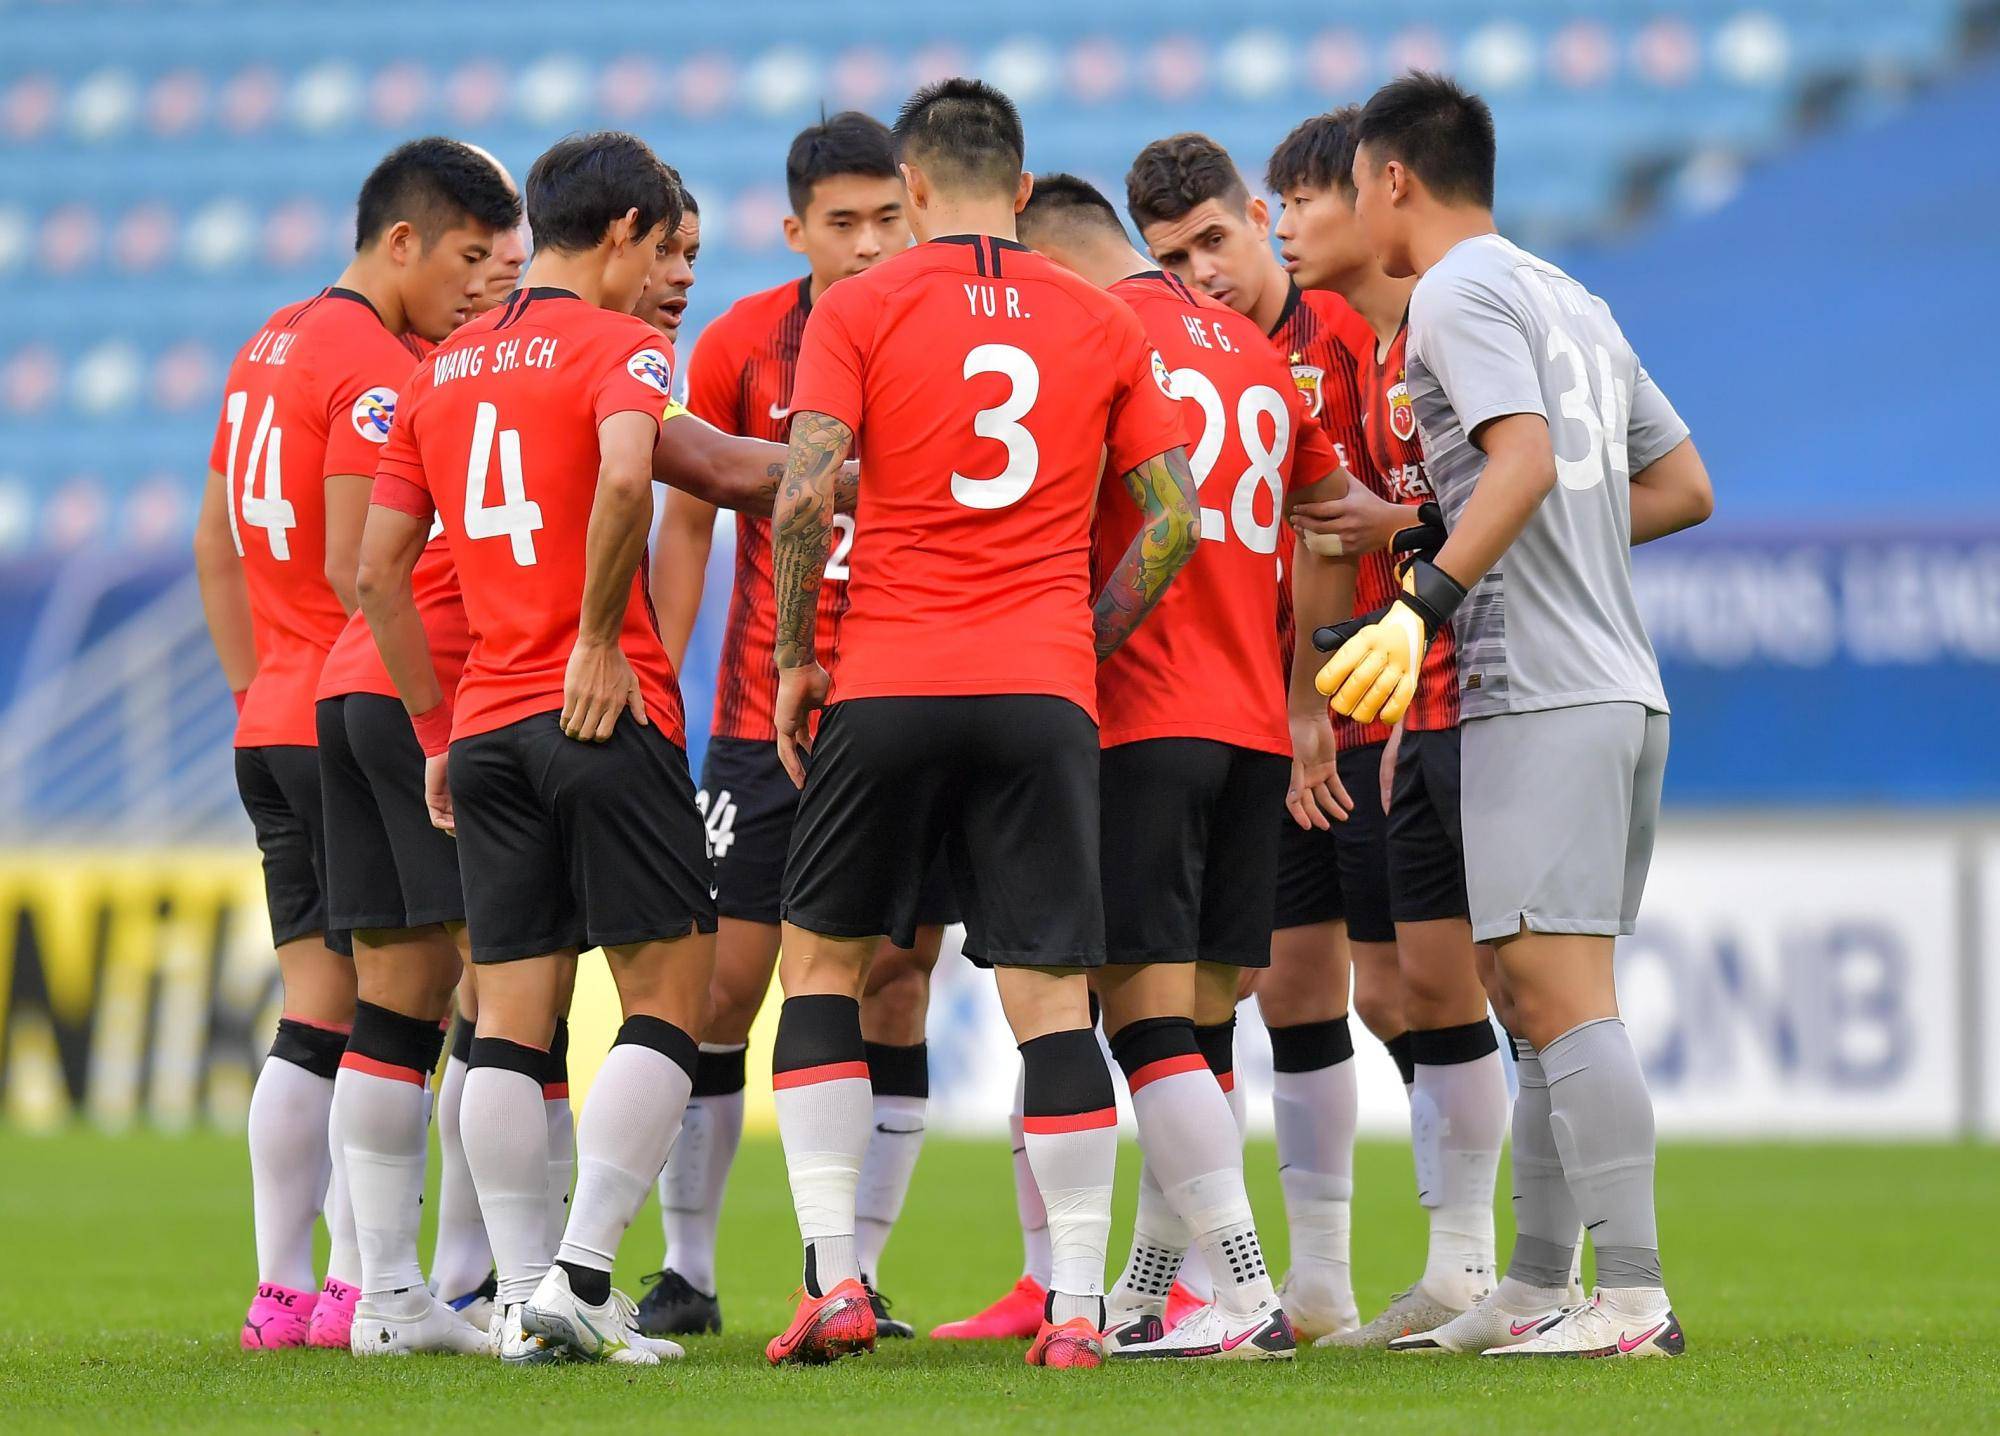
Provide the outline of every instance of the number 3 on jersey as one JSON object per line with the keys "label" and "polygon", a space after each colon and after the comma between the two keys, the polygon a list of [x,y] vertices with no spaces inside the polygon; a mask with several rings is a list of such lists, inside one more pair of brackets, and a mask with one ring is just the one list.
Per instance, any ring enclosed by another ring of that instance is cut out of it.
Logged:
{"label": "number 3 on jersey", "polygon": [[973,509],[996,510],[1010,506],[1026,495],[1037,474],[1040,453],[1035,438],[1020,422],[1032,408],[1039,395],[1039,371],[1032,357],[1016,346],[998,343],[977,344],[966,356],[962,373],[967,382],[986,373],[997,373],[1010,380],[1010,391],[1000,403],[975,413],[972,428],[979,437],[995,440],[1004,446],[1007,464],[997,476],[983,479],[968,477],[953,470],[950,479],[951,494],[958,502]]}
{"label": "number 3 on jersey", "polygon": [[[540,506],[526,497],[519,430],[499,430],[496,405],[482,401],[477,405],[467,475],[464,521],[467,537],[474,540],[501,537],[509,538],[514,561],[521,566],[533,566],[537,561],[533,534],[544,526]],[[491,505],[486,503],[489,473],[497,440],[502,501]]]}

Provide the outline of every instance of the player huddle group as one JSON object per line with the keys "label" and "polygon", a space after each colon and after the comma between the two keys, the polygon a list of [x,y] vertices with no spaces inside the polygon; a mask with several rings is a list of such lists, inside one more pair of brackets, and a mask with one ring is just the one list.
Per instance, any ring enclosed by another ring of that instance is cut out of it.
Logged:
{"label": "player huddle group", "polygon": [[[1647,870],[1666,748],[1666,703],[1631,591],[1628,547],[1705,519],[1710,485],[1692,443],[1599,300],[1492,229],[1493,122],[1481,100],[1417,73],[1296,128],[1269,158],[1279,224],[1212,140],[1184,133],[1145,146],[1126,178],[1136,251],[1113,204],[1081,178],[1025,173],[1022,123],[1006,96],[974,79],[926,85],[888,126],[850,111],[808,128],[789,151],[786,237],[808,274],[737,303],[704,330],[679,401],[673,341],[693,286],[700,220],[677,174],[630,134],[571,136],[538,158],[521,188],[482,150],[434,137],[392,151],[361,188],[355,259],[336,285],[270,316],[232,364],[195,546],[205,608],[238,707],[237,779],[260,844],[286,1003],[249,1115],[259,1281],[242,1344],[650,1363],[683,1354],[671,1335],[718,1330],[716,1223],[743,1122],[746,1039],[775,969],[783,987],[772,1086],[804,1253],[802,1292],[771,1362],[823,1362],[908,1335],[876,1284],[924,1134],[928,979],[947,923],[994,978],[1021,1055],[1013,1166],[1026,1262],[1011,1292],[933,1338],[1027,1338],[1030,1364],[1290,1358],[1297,1342],[1501,1355],[1674,1355],[1684,1343],[1665,1294],[1652,1209],[1652,1110],[1612,987],[1612,939],[1630,930]],[[1430,1253],[1421,1278],[1363,1325],[1348,1276],[1356,1095],[1348,997],[1403,1072]],[[1269,1026],[1291,1272],[1273,1283],[1246,1196],[1232,1025],[1247,993]],[[736,565],[702,784],[689,774],[678,684],[718,506],[738,511]],[[580,950],[603,950],[624,1020],[572,1126],[564,1022]],[[1132,1250],[1106,1290],[1117,1107],[1098,1025],[1129,1088],[1144,1157]],[[610,1286],[619,1241],[657,1182],[667,1256],[643,1303]],[[1488,1003],[1514,1042],[1515,1251],[1497,1271],[1492,1200],[1511,1109]],[[432,1113],[444,1156],[429,1278],[417,1235]],[[1576,1289],[1584,1230],[1597,1255],[1594,1296]],[[333,1248],[317,1283],[312,1230],[324,1210]],[[649,566],[655,482],[670,486]]]}

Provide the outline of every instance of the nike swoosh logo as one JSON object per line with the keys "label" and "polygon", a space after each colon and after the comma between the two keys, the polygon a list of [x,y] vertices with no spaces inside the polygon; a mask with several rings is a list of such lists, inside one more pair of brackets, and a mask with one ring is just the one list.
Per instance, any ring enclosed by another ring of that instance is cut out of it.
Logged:
{"label": "nike swoosh logo", "polygon": [[770,419],[775,422],[780,422],[787,418],[791,411],[789,405],[782,407],[773,403],[768,410]]}
{"label": "nike swoosh logo", "polygon": [[1594,1231],[1599,1226],[1603,1225],[1609,1219],[1607,1218],[1600,1219],[1596,1222],[1586,1224],[1586,1230]]}
{"label": "nike swoosh logo", "polygon": [[1621,1333],[1617,1343],[1620,1354],[1628,1354],[1658,1334],[1664,1327],[1666,1323],[1662,1321],[1638,1337],[1628,1341]]}
{"label": "nike swoosh logo", "polygon": [[1233,1337],[1226,1337],[1222,1340],[1221,1347],[1224,1352],[1232,1351],[1255,1335],[1260,1328],[1248,1330]]}
{"label": "nike swoosh logo", "polygon": [[1521,1323],[1509,1321],[1509,1332],[1510,1336],[1518,1337],[1534,1330],[1546,1321],[1547,1317],[1537,1317]]}
{"label": "nike swoosh logo", "polygon": [[875,1128],[876,1133],[893,1136],[922,1136],[926,1128],[921,1126],[913,1128],[899,1128],[880,1123],[876,1123]]}

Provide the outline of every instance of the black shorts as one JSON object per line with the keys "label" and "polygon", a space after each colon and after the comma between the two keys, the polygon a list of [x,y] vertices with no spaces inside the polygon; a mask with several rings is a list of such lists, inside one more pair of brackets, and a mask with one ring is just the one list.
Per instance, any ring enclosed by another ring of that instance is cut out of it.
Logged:
{"label": "black shorts", "polygon": [[235,749],[235,769],[240,798],[250,818],[261,854],[269,917],[275,947],[319,935],[331,950],[351,956],[351,943],[346,933],[327,927],[325,847],[322,800],[317,755],[312,747],[287,745]]}
{"label": "black shorts", "polygon": [[465,919],[455,841],[430,823],[424,797],[425,758],[401,700],[367,692],[320,700],[317,706],[320,775],[325,813],[328,913],[335,926],[346,930],[396,930]]}
{"label": "black shorts", "polygon": [[1107,748],[1100,756],[1101,848],[1107,963],[1133,965],[1201,960],[1243,967],[1268,967],[1280,839],[1269,815],[1282,810],[1290,772],[1288,758],[1200,738],[1157,738]]}
{"label": "black shorts", "polygon": [[1342,920],[1346,913],[1334,832],[1300,827],[1281,801],[1276,814],[1277,852],[1273,931]]}
{"label": "black shorts", "polygon": [[1353,941],[1384,943],[1395,941],[1394,927],[1390,909],[1388,835],[1387,818],[1381,803],[1380,774],[1384,743],[1373,743],[1338,754],[1338,774],[1355,806],[1345,822],[1333,824],[1334,848],[1338,858],[1348,937]]}
{"label": "black shorts", "polygon": [[451,744],[449,772],[473,962],[500,962],[568,950],[679,938],[717,926],[705,832],[683,750],[654,727],[622,717],[604,744],[575,741],[561,734],[558,712],[549,711]]}
{"label": "black shorts", "polygon": [[783,920],[829,937],[856,938],[886,933],[901,947],[914,944],[915,910],[930,856],[943,848],[968,930],[968,947],[999,965],[1095,967],[1104,960],[1102,892],[1099,883],[1098,732],[1088,713],[1065,699],[1041,695],[863,698],[833,704],[820,725],[786,868]]}
{"label": "black shorts", "polygon": [[[785,870],[800,794],[779,760],[774,742],[730,737],[711,738],[704,757],[701,790],[697,800],[705,819],[714,863],[714,888],[718,915],[723,918],[773,925],[779,923]],[[912,921],[915,927],[947,925],[961,920],[943,851],[935,852],[917,893]]]}
{"label": "black shorts", "polygon": [[1388,842],[1392,916],[1398,923],[1468,917],[1460,802],[1460,730],[1454,729],[1404,733],[1400,742],[1388,821]]}

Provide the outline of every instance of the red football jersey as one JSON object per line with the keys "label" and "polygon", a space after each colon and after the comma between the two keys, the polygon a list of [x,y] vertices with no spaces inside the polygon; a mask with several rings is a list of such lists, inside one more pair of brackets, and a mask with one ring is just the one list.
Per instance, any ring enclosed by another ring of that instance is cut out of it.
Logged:
{"label": "red football jersey", "polygon": [[834,699],[884,695],[1045,694],[1066,698],[1096,716],[1096,669],[1091,604],[1091,528],[1100,468],[1120,474],[1186,442],[1186,420],[1154,378],[1155,353],[1126,305],[1012,240],[960,234],[931,241],[831,287],[813,308],[802,344],[791,407],[826,413],[856,431],[862,479]]}
{"label": "red football jersey", "polygon": [[[1405,322],[1383,354],[1370,332],[1366,363],[1362,366],[1363,428],[1370,462],[1365,481],[1383,498],[1415,507],[1434,496],[1425,468],[1412,399],[1405,380],[1405,353],[1408,330]],[[1454,728],[1459,720],[1455,630],[1448,623],[1433,639],[1426,652],[1417,691],[1403,721],[1409,731],[1430,731]]]}
{"label": "red football jersey", "polygon": [[[1195,293],[1174,276],[1155,271],[1123,279],[1109,290],[1131,306],[1163,360],[1162,372],[1189,423],[1187,446],[1200,504],[1201,539],[1196,554],[1134,634],[1098,671],[1102,746],[1152,738],[1198,737],[1289,756],[1285,660],[1266,642],[1277,623],[1284,494],[1327,477],[1339,462],[1325,433],[1307,414],[1304,397],[1255,324],[1226,306]],[[1096,522],[1096,581],[1100,584],[1139,530],[1144,515],[1125,492],[1121,476],[1106,468]]]}
{"label": "red football jersey", "polygon": [[[801,341],[811,306],[809,278],[801,278],[741,299],[704,329],[690,359],[686,408],[727,433],[785,443],[789,437],[792,388]],[[775,741],[775,615],[769,518],[737,514],[735,578],[719,659],[711,733],[717,736],[763,741]],[[851,515],[836,515],[834,539],[821,587],[817,647],[821,662],[831,669],[837,648],[839,622],[847,603],[847,579],[855,529]]]}
{"label": "red football jersey", "polygon": [[367,299],[351,289],[332,288],[274,313],[232,361],[209,465],[224,479],[232,538],[244,565],[258,664],[236,727],[235,746],[316,746],[315,695],[323,663],[349,618],[325,577],[325,479],[338,474],[372,475],[418,349],[416,341],[392,335]]}
{"label": "red football jersey", "polygon": [[[434,671],[447,696],[455,692],[471,647],[471,633],[448,541],[436,524],[413,572],[414,600],[428,639]],[[316,694],[321,699],[363,693],[394,697],[398,694],[386,671],[364,615],[358,611],[350,618],[326,659]]]}
{"label": "red football jersey", "polygon": [[[1363,430],[1360,379],[1362,356],[1374,338],[1365,321],[1339,296],[1323,291],[1301,291],[1294,286],[1270,339],[1290,365],[1294,381],[1348,471],[1363,482],[1371,482]],[[1369,594],[1395,583],[1393,566],[1383,554],[1362,556],[1357,577],[1356,613],[1365,612],[1388,601],[1387,594],[1371,603]],[[1378,722],[1363,724],[1337,714],[1331,715],[1338,746],[1342,751],[1387,740],[1391,726]],[[1295,637],[1288,576],[1283,589],[1280,645],[1289,666]],[[1281,556],[1289,567],[1293,538],[1288,525],[1281,544]]]}
{"label": "red football jersey", "polygon": [[[612,414],[633,410],[659,418],[672,389],[672,355],[659,334],[636,317],[598,309],[565,290],[542,287],[516,292],[505,305],[462,326],[419,368],[376,471],[374,501],[424,519],[439,514],[462,590],[473,641],[453,710],[453,739],[493,730],[563,705],[563,679],[580,619],[587,532],[599,471],[598,425]],[[653,621],[642,564],[634,574],[620,644],[638,679],[649,720],[676,744],[685,742],[678,685]]]}

